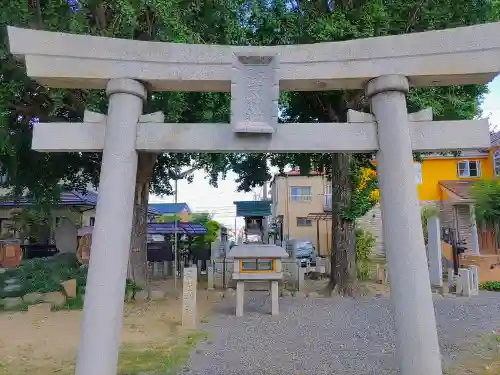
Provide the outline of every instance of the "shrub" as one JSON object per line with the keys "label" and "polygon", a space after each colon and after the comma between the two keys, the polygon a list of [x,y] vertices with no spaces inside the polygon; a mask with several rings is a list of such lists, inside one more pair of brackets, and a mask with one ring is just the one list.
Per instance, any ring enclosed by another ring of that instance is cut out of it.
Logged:
{"label": "shrub", "polygon": [[500,292],[500,281],[496,281],[492,282],[481,283],[479,286],[479,287],[481,290],[494,291]]}
{"label": "shrub", "polygon": [[365,280],[369,279],[371,270],[371,260],[373,253],[374,248],[376,241],[374,236],[369,232],[359,228],[355,230],[356,240],[356,255],[357,275],[359,280]]}
{"label": "shrub", "polygon": [[[85,287],[87,270],[82,268],[77,261],[75,254],[60,254],[52,257],[32,259],[22,261],[20,265],[14,268],[6,270],[3,274],[0,274],[0,298],[7,297],[20,297],[27,293],[45,293],[61,290],[61,282],[72,279],[76,279],[77,283],[77,290],[80,291]],[[9,282],[20,286],[14,289],[8,287]]]}

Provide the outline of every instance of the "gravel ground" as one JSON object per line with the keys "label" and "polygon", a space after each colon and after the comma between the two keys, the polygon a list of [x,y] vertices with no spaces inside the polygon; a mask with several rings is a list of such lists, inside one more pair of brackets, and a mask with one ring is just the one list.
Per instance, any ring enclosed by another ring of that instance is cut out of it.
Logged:
{"label": "gravel ground", "polygon": [[[335,305],[327,298],[309,299],[286,297],[280,299],[280,316],[270,316],[270,298],[264,293],[246,293],[245,316],[241,318],[234,317],[235,298],[224,301],[210,322],[201,327],[209,333],[210,341],[200,343],[182,374],[195,375],[323,375],[330,374],[355,375],[381,375],[398,374],[397,363],[394,356],[394,328],[389,299],[382,297],[365,298],[358,300],[344,299],[335,301]],[[458,347],[481,334],[500,328],[500,294],[483,292],[478,296],[470,298],[435,298],[435,306],[441,347],[444,361],[450,361],[458,352]]]}

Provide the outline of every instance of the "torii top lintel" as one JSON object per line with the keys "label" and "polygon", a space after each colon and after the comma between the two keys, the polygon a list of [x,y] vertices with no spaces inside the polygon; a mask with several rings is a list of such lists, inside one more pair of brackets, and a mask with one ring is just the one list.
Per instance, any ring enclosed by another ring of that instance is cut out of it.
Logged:
{"label": "torii top lintel", "polygon": [[[407,76],[412,86],[442,86],[460,84],[483,84],[489,82],[500,70],[500,22],[493,23],[436,31],[344,41],[312,44],[260,47],[247,47],[212,45],[194,45],[127,40],[8,27],[10,50],[16,56],[25,57],[28,75],[40,83],[51,87],[104,89],[109,80],[115,78],[131,78],[148,82],[154,91],[212,91],[231,92],[232,71],[238,59],[266,58],[275,60],[274,66],[281,91],[316,91],[336,89],[362,89],[371,78],[391,74]],[[253,61],[242,61],[247,65]]]}

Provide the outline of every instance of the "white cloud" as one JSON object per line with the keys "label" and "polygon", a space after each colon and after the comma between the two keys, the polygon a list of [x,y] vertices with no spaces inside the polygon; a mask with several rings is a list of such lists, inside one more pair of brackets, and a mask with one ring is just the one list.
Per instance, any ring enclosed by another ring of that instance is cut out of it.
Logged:
{"label": "white cloud", "polygon": [[[227,179],[219,181],[218,188],[215,188],[210,185],[203,171],[198,171],[194,173],[194,180],[191,184],[184,180],[178,181],[178,202],[186,202],[193,211],[202,212],[209,212],[214,214],[214,219],[222,223],[228,227],[234,228],[235,222],[235,208],[234,201],[253,200],[254,192],[246,193],[240,193],[236,192],[237,183],[235,183],[236,175],[233,173],[228,173]],[[174,203],[174,196],[165,197],[151,196],[150,201],[153,203]],[[237,228],[240,229],[243,225],[243,218],[237,218]],[[260,195],[260,189],[255,192]]]}
{"label": "white cloud", "polygon": [[500,130],[500,75],[495,79],[489,85],[490,92],[486,96],[481,106],[483,113],[483,117],[489,118],[491,125],[492,129]]}

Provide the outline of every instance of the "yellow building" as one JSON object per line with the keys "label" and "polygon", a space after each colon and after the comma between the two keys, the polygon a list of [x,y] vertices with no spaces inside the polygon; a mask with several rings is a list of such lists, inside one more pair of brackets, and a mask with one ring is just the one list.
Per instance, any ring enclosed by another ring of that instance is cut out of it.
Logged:
{"label": "yellow building", "polygon": [[[423,161],[414,163],[416,188],[421,206],[433,206],[439,209],[442,228],[452,228],[457,234],[458,238],[465,241],[467,251],[475,253],[495,253],[496,249],[492,234],[483,228],[477,228],[474,212],[473,200],[469,192],[470,186],[479,179],[489,179],[500,176],[500,132],[491,135],[492,147],[486,150],[468,151],[461,152],[459,156],[434,154],[424,156]],[[307,176],[301,176],[298,170],[294,170],[275,176],[271,183],[272,211],[273,217],[284,239],[310,239],[323,256],[331,247],[331,198],[332,186],[322,174],[314,172]],[[378,205],[356,223],[361,227],[370,231],[377,238],[377,248],[380,252],[383,248],[381,211]]]}
{"label": "yellow building", "polygon": [[418,171],[417,186],[418,195],[421,205],[429,205],[439,208],[442,227],[454,229],[457,233],[458,238],[465,241],[467,251],[484,254],[496,252],[492,233],[483,228],[477,228],[474,212],[474,202],[470,192],[471,185],[477,180],[495,178],[500,176],[500,153],[499,149],[500,133],[495,133],[491,135],[492,144],[491,149],[463,152],[458,156],[429,155],[416,167]]}

